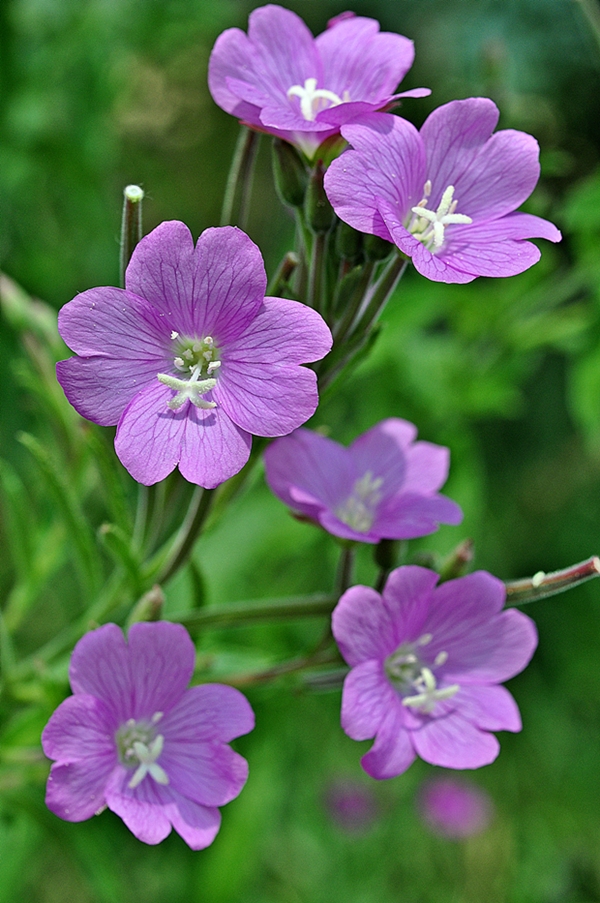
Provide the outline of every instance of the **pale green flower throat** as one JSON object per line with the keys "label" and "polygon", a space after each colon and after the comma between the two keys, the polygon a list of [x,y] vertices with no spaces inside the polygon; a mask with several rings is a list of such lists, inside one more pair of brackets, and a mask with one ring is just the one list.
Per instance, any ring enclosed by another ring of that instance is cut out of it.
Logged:
{"label": "pale green flower throat", "polygon": [[162,734],[157,733],[156,726],[163,716],[163,712],[156,712],[149,721],[142,720],[137,722],[132,718],[120,727],[116,734],[117,749],[121,763],[128,768],[136,768],[128,784],[129,789],[137,787],[148,774],[160,785],[168,785],[169,777],[157,761],[163,750],[164,738]]}
{"label": "pale green flower throat", "polygon": [[400,645],[396,651],[386,658],[384,668],[389,681],[402,696],[402,704],[428,715],[433,712],[438,702],[452,698],[461,688],[457,683],[440,689],[433,669],[440,667],[448,660],[448,653],[444,651],[438,653],[430,667],[422,662],[420,650],[429,644],[433,638],[431,634],[426,633],[414,642],[407,642]]}
{"label": "pale green flower throat", "polygon": [[171,338],[175,345],[175,356],[173,361],[175,368],[183,374],[190,374],[184,379],[171,374],[161,373],[157,375],[159,381],[175,391],[176,395],[168,402],[168,407],[177,411],[188,400],[200,409],[210,409],[216,407],[216,403],[202,398],[215,387],[217,382],[215,375],[222,362],[218,358],[218,351],[211,336],[207,336],[202,339],[180,337],[179,333],[172,331]]}
{"label": "pale green flower throat", "polygon": [[369,531],[375,519],[377,506],[383,497],[381,490],[384,481],[382,477],[373,477],[372,471],[367,471],[362,477],[355,482],[351,493],[334,511],[335,516],[343,523],[360,533],[365,533]]}

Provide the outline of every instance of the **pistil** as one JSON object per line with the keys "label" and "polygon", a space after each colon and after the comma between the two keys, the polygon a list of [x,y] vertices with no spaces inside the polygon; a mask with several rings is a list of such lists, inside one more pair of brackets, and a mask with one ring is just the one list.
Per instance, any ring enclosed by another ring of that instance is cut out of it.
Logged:
{"label": "pistil", "polygon": [[287,92],[288,99],[294,96],[300,97],[300,110],[305,120],[310,121],[314,121],[319,110],[320,101],[329,101],[330,106],[336,106],[344,102],[348,102],[350,100],[347,90],[341,99],[336,93],[324,88],[317,88],[317,78],[309,78],[304,81],[304,86],[298,85],[293,85]]}
{"label": "pistil", "polygon": [[456,213],[457,202],[454,198],[455,187],[450,185],[444,191],[438,207],[435,211],[428,209],[427,205],[431,191],[431,183],[428,179],[424,187],[424,198],[410,211],[418,218],[408,227],[410,232],[428,248],[432,247],[437,250],[442,247],[445,237],[445,229],[448,225],[459,224],[472,224],[472,218],[463,214]]}

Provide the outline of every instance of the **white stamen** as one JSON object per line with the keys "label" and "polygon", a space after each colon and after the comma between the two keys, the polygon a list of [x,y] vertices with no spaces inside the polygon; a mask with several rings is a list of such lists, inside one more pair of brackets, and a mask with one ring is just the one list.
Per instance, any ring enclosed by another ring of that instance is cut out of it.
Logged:
{"label": "white stamen", "polygon": [[427,645],[432,641],[433,637],[431,633],[425,633],[417,641],[418,645],[423,646]]}
{"label": "white stamen", "polygon": [[173,330],[171,333],[171,340],[174,340],[178,338],[179,337],[179,333],[177,331]]}
{"label": "white stamen", "polygon": [[170,782],[168,776],[162,767],[156,762],[162,751],[164,743],[164,736],[159,734],[148,745],[138,740],[134,741],[133,746],[133,753],[140,763],[128,784],[129,789],[133,789],[138,786],[148,773],[158,784],[166,785]]}
{"label": "white stamen", "polygon": [[208,364],[207,370],[209,374],[210,374],[221,366],[221,361],[213,361]]}
{"label": "white stamen", "polygon": [[433,244],[436,249],[441,247],[444,241],[446,226],[454,224],[472,224],[472,218],[466,215],[455,213],[457,202],[454,198],[455,187],[451,185],[445,189],[436,211],[431,210],[426,207],[427,199],[431,190],[431,184],[428,179],[424,187],[425,197],[416,206],[411,208],[411,212],[418,216],[419,220],[412,228],[413,233],[421,240],[426,240],[433,234]]}
{"label": "white stamen", "polygon": [[350,100],[348,92],[344,91],[343,98],[341,98],[333,92],[323,88],[317,88],[317,78],[309,78],[304,81],[304,86],[296,85],[292,86],[287,92],[288,99],[294,96],[300,97],[300,108],[303,118],[308,121],[314,121],[319,110],[319,100],[329,101],[331,106],[336,106],[342,103]]}
{"label": "white stamen", "polygon": [[456,684],[438,690],[435,677],[430,669],[423,666],[419,677],[413,683],[413,687],[418,691],[416,695],[404,697],[401,702],[405,706],[418,709],[425,714],[431,714],[435,707],[438,701],[451,698],[460,690],[460,685]]}
{"label": "white stamen", "polygon": [[448,652],[444,651],[439,652],[434,661],[434,666],[437,667],[441,666],[447,662],[448,656]]}

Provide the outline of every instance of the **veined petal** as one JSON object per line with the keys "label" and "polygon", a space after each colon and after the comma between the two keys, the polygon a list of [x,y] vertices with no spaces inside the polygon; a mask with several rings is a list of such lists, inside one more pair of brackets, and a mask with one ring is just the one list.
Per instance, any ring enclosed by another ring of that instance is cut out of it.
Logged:
{"label": "veined petal", "polygon": [[128,631],[128,657],[133,687],[134,705],[129,716],[135,719],[148,718],[158,711],[165,713],[178,703],[185,692],[194,671],[195,657],[195,648],[190,636],[182,625],[165,621],[146,623],[134,623]]}
{"label": "veined petal", "polygon": [[189,405],[186,425],[182,441],[179,470],[186,479],[206,488],[214,488],[239,472],[249,459],[252,441],[251,436],[232,421],[223,410],[216,409],[203,411]]}
{"label": "veined petal", "polygon": [[[394,432],[395,421],[391,418],[391,430],[389,420],[381,422],[357,438],[350,446],[349,450],[355,469],[356,478],[360,478],[368,472],[375,478],[382,478],[381,494],[385,497],[392,496],[404,486],[407,471],[406,444],[401,444]],[[416,436],[416,428],[405,421],[399,421],[402,438],[410,433]]]}
{"label": "veined petal", "polygon": [[255,317],[262,303],[266,284],[266,276],[260,251],[247,235],[234,227],[209,228],[201,234],[195,249],[190,232],[183,223],[167,222],[160,225],[137,245],[127,270],[126,287],[145,298],[157,309],[170,317],[176,331],[191,336],[201,337],[212,335],[217,345],[228,342],[238,337]]}
{"label": "veined petal", "polygon": [[384,675],[381,661],[369,660],[358,664],[345,678],[343,690],[341,720],[342,728],[352,739],[363,740],[372,738],[380,729],[390,711],[399,707],[399,702]]}
{"label": "veined petal", "polygon": [[74,648],[69,669],[69,678],[74,694],[87,694],[101,700],[119,723],[130,717],[133,706],[134,693],[129,666],[127,645],[122,630],[115,624],[107,624],[84,635]]}
{"label": "veined petal", "polygon": [[193,851],[203,849],[212,843],[219,830],[221,822],[221,815],[218,809],[200,805],[173,791],[174,804],[164,807],[167,815],[176,831]]}
{"label": "veined petal", "polygon": [[332,335],[321,315],[300,302],[274,297],[265,297],[264,302],[254,319],[238,337],[228,345],[222,356],[224,369],[231,362],[248,365],[264,364],[307,363],[319,360],[325,356],[332,346]]}
{"label": "veined petal", "polygon": [[80,693],[67,698],[62,702],[52,715],[42,734],[42,747],[47,758],[64,762],[71,762],[90,757],[97,760],[105,760],[111,768],[116,764],[116,750],[114,736],[118,723],[115,713],[100,699],[85,693]]}
{"label": "veined petal", "polygon": [[353,668],[368,660],[377,660],[377,665],[382,681],[386,681],[380,666],[385,657],[396,649],[401,639],[390,615],[389,609],[384,603],[380,594],[370,587],[358,585],[350,588],[342,596],[332,614],[332,631],[341,653],[348,664]]}
{"label": "veined petal", "polygon": [[391,652],[400,642],[417,640],[425,632],[424,625],[439,576],[435,571],[412,565],[408,565],[391,572],[383,590],[383,601],[389,617],[394,626],[397,639]]}
{"label": "veined petal", "polygon": [[376,779],[386,779],[398,776],[407,770],[417,756],[411,739],[413,735],[404,728],[402,713],[396,705],[389,709],[384,720],[377,733],[376,740],[369,752],[362,757],[361,764],[365,771]]}
{"label": "veined petal", "polygon": [[256,66],[253,75],[258,76],[261,84],[270,86],[270,91],[279,92],[280,96],[287,99],[287,91],[295,84],[303,85],[307,78],[314,77],[319,80],[322,76],[321,64],[316,51],[312,34],[301,18],[292,11],[276,5],[270,4],[253,10],[249,17],[248,36],[255,53]]}
{"label": "veined petal", "polygon": [[323,64],[323,84],[341,97],[346,91],[351,100],[365,100],[373,102],[384,99],[392,93],[412,65],[414,58],[414,46],[412,41],[398,34],[379,32],[379,22],[373,19],[356,16],[339,22],[318,36],[315,43]]}
{"label": "veined petal", "polygon": [[217,39],[210,56],[208,70],[208,84],[211,95],[217,104],[227,112],[249,122],[259,121],[259,109],[241,101],[229,84],[229,79],[237,80],[244,76],[248,78],[254,67],[254,52],[246,34],[238,28],[232,28],[223,32]]}
{"label": "veined petal", "polygon": [[[498,122],[499,112],[494,102],[486,98],[470,98],[450,102],[435,109],[426,120],[420,131],[427,158],[427,177],[432,181],[432,193],[429,208],[435,210],[439,204],[443,193],[449,185],[456,185],[458,180],[468,171],[479,154],[482,147],[487,142]],[[459,203],[463,203],[458,196]]]}
{"label": "veined petal", "polygon": [[48,808],[58,817],[71,822],[79,822],[90,818],[105,805],[104,791],[106,783],[115,767],[114,763],[107,757],[89,757],[76,761],[54,763],[52,767],[48,779],[45,802]]}
{"label": "veined petal", "polygon": [[508,690],[502,686],[471,685],[462,687],[454,699],[457,709],[463,717],[480,729],[493,731],[502,730],[517,732],[521,730],[522,726],[520,715],[516,702]]}
{"label": "veined petal", "polygon": [[57,363],[56,370],[57,378],[70,404],[85,418],[103,426],[116,425],[127,406],[142,388],[155,382],[158,373],[163,372],[171,367],[171,362],[164,359],[144,360],[116,359],[99,356],[92,357],[73,357]]}
{"label": "veined petal", "polygon": [[298,365],[266,364],[250,366],[246,364],[229,361],[212,394],[216,402],[236,425],[254,435],[267,436],[281,436],[290,433],[311,417],[318,405],[317,379],[313,371]]}
{"label": "veined petal", "polygon": [[450,461],[450,453],[448,448],[425,441],[419,441],[409,446],[406,450],[407,469],[403,490],[424,493],[436,492],[447,480]]}
{"label": "veined petal", "polygon": [[170,331],[173,327],[171,318],[131,291],[110,287],[99,287],[82,292],[60,309],[58,316],[59,331],[66,344],[77,354],[85,357],[96,355],[128,361],[144,362],[158,358],[168,359],[170,347]]}
{"label": "veined petal", "polygon": [[468,769],[478,768],[493,762],[499,753],[499,743],[494,735],[480,730],[460,715],[456,710],[443,717],[424,717],[421,729],[411,730],[411,739],[416,751],[421,758],[432,764],[447,768]]}
{"label": "veined petal", "polygon": [[385,501],[379,508],[372,528],[379,536],[391,539],[410,539],[424,536],[436,531],[440,524],[459,524],[463,517],[461,508],[453,501],[442,495],[427,496],[415,493],[404,493],[396,497]]}
{"label": "veined petal", "polygon": [[247,699],[241,692],[232,687],[219,684],[203,684],[187,689],[177,704],[161,719],[161,728],[173,741],[196,743],[219,740],[223,744],[249,732],[254,728],[254,714]]}
{"label": "veined petal", "polygon": [[158,844],[171,833],[171,822],[167,814],[169,805],[174,803],[173,791],[167,786],[160,786],[153,780],[147,777],[132,790],[128,785],[132,773],[129,769],[119,766],[112,773],[106,787],[106,803],[109,809],[119,816],[138,840],[151,845]]}
{"label": "veined petal", "polygon": [[242,756],[232,750],[230,746],[214,742],[190,742],[184,739],[174,740],[167,734],[160,762],[169,777],[169,787],[183,796],[199,804],[212,807],[224,805],[239,795],[248,777],[248,764]]}
{"label": "veined petal", "polygon": [[[316,503],[334,508],[352,489],[354,471],[349,451],[337,443],[315,432],[299,428],[290,435],[277,440],[267,447],[264,454],[267,482],[274,493],[290,507],[311,515]],[[303,505],[298,503],[298,489],[310,496],[309,510]]]}
{"label": "veined petal", "polygon": [[331,164],[325,176],[324,184],[327,195],[338,216],[356,229],[389,239],[388,227],[382,222],[377,201],[381,198],[387,201],[400,219],[404,218],[412,206],[421,200],[425,178],[425,153],[419,133],[411,124],[399,117],[383,113],[373,113],[364,116],[356,123],[342,126],[342,136],[353,145]]}

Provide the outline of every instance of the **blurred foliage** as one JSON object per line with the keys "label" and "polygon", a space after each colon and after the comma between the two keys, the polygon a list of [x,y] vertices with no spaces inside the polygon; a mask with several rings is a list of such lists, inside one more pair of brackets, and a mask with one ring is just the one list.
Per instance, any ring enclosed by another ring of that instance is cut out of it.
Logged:
{"label": "blurred foliage", "polygon": [[[589,903],[600,898],[600,837],[596,788],[600,729],[597,586],[592,584],[529,607],[540,630],[540,648],[531,667],[511,683],[526,725],[521,736],[503,736],[501,758],[474,777],[495,799],[498,815],[490,830],[461,844],[432,837],[416,816],[414,793],[431,768],[418,762],[403,777],[377,785],[360,772],[359,756],[369,745],[352,743],[339,729],[339,692],[316,694],[294,676],[249,690],[259,726],[236,746],[250,761],[251,777],[242,795],[224,809],[222,831],[211,849],[193,854],[176,835],[155,848],[139,844],[111,812],[79,826],[60,822],[42,804],[47,766],[39,747],[40,730],[65,693],[70,623],[89,618],[89,588],[123,620],[154,577],[119,537],[131,533],[141,494],[111,453],[111,432],[85,423],[70,409],[54,379],[53,363],[67,353],[56,333],[54,310],[82,289],[117,282],[121,187],[135,181],[147,190],[146,230],[164,219],[183,219],[195,234],[216,222],[238,126],[209,99],[205,69],[213,40],[226,26],[246,27],[250,1],[3,0],[0,9],[0,266],[11,278],[0,281],[0,507],[1,679],[10,683],[11,708],[0,702],[0,901],[92,903],[171,900],[234,903],[482,903]],[[506,578],[560,567],[598,552],[600,502],[600,54],[579,1],[560,0],[365,0],[352,7],[413,38],[418,55],[404,86],[432,86],[432,98],[406,102],[402,113],[419,123],[436,104],[475,94],[491,95],[501,107],[501,126],[529,130],[540,140],[544,178],[526,209],[558,222],[566,239],[557,249],[544,244],[542,262],[520,277],[456,286],[431,284],[409,271],[384,315],[384,326],[371,358],[324,400],[312,423],[345,443],[383,417],[400,415],[417,423],[421,437],[452,448],[452,473],[446,491],[465,508],[465,523],[416,542],[409,549],[447,554],[464,536],[475,538],[476,564]],[[259,470],[199,544],[192,565],[165,585],[167,614],[236,600],[331,590],[338,551],[317,529],[294,520],[266,490]],[[209,631],[198,637],[201,679],[261,670],[315,646],[326,626],[323,618],[288,624]],[[294,224],[277,204],[271,181],[268,141],[262,141],[249,232],[263,250],[270,275],[291,243]],[[326,791],[341,778],[360,782],[375,795],[377,817],[362,831],[348,833],[333,818]],[[337,1],[289,3],[317,33],[341,8]],[[149,501],[172,517],[188,502],[184,488],[173,479]],[[358,579],[368,583],[375,573],[370,548],[359,552]],[[38,652],[58,634],[64,642],[48,668]],[[137,530],[156,552],[164,537]],[[118,580],[101,589],[116,561]]]}

